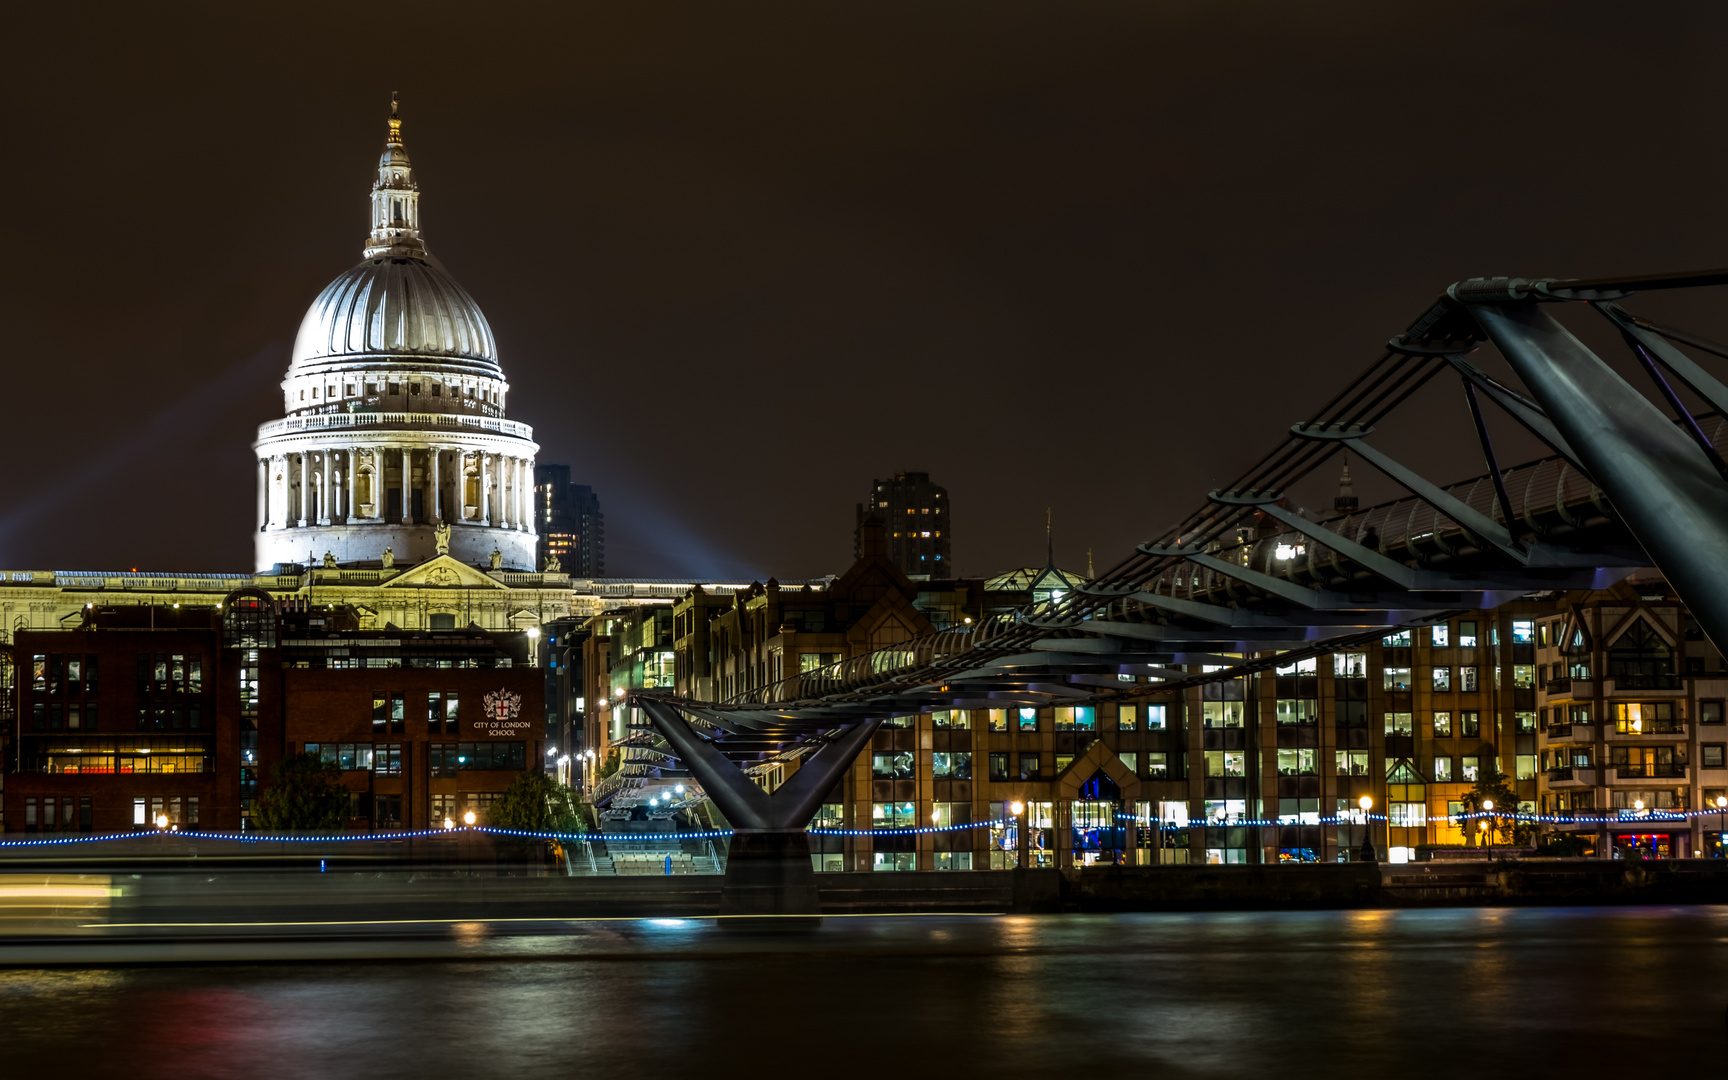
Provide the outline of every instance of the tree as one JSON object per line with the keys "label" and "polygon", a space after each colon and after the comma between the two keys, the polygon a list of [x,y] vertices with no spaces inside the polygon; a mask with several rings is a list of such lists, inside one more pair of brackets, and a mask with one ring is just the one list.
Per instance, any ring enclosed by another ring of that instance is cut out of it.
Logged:
{"label": "tree", "polygon": [[560,832],[573,831],[581,826],[581,822],[569,789],[543,772],[531,771],[518,776],[494,802],[488,815],[487,824],[497,828],[534,832]]}
{"label": "tree", "polygon": [[1590,843],[1587,838],[1577,833],[1557,832],[1548,836],[1542,846],[1542,854],[1554,857],[1580,857],[1588,853]]}
{"label": "tree", "polygon": [[620,755],[617,749],[609,752],[607,756],[601,763],[597,771],[597,780],[603,780],[618,772],[621,766]]}
{"label": "tree", "polygon": [[342,771],[334,764],[323,763],[316,755],[301,753],[287,758],[272,767],[270,775],[271,780],[260,796],[255,817],[262,829],[271,832],[336,832],[344,829],[348,823],[352,798],[350,791],[342,781]]}
{"label": "tree", "polygon": [[1522,828],[1515,818],[1519,801],[1517,794],[1510,782],[1491,762],[1483,765],[1473,786],[1461,798],[1462,804],[1468,814],[1484,813],[1484,804],[1491,801],[1492,809],[1485,812],[1488,816],[1463,823],[1465,832],[1472,837],[1472,843],[1480,843],[1479,833],[1484,831],[1476,827],[1474,821],[1487,820],[1490,824],[1491,841],[1501,843],[1518,839]]}

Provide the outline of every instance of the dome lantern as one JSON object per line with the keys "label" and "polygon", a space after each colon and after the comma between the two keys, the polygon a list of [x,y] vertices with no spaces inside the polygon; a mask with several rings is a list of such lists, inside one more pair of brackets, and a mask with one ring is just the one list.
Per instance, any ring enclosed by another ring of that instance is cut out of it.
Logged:
{"label": "dome lantern", "polygon": [[385,146],[379,161],[377,178],[371,190],[371,226],[367,243],[363,251],[364,257],[425,258],[425,248],[420,236],[417,186],[412,177],[412,168],[403,144],[396,92],[392,92],[391,110]]}

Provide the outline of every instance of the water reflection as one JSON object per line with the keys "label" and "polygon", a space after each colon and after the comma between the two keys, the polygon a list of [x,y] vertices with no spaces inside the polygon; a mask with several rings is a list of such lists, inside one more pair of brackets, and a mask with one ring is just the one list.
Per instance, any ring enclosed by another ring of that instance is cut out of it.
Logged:
{"label": "water reflection", "polygon": [[1178,1077],[1356,1076],[1389,1069],[1404,1077],[1455,1076],[1488,1059],[1503,1068],[1544,1066],[1560,1047],[1586,1048],[1596,1069],[1670,1067],[1724,1052],[1723,1008],[1728,1002],[1728,911],[1702,908],[836,919],[812,929],[759,934],[719,932],[713,920],[657,919],[526,928],[474,923],[393,937],[228,944],[296,963],[197,965],[202,945],[166,944],[185,965],[0,972],[0,1016],[10,1076],[57,1072],[96,1076],[567,1075],[580,1068],[659,1076],[810,1069],[826,1076],[944,1077],[1154,1073]]}

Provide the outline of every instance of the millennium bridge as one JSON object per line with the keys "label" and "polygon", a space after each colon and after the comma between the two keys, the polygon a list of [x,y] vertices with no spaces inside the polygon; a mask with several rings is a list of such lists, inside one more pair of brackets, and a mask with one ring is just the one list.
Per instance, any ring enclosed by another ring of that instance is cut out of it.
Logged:
{"label": "millennium bridge", "polygon": [[[1474,278],[1451,285],[1359,375],[1227,487],[1209,492],[1188,517],[1072,592],[974,627],[947,630],[747,691],[723,702],[699,702],[652,690],[629,695],[652,727],[640,735],[665,759],[663,774],[692,776],[733,826],[721,911],[733,914],[799,914],[819,911],[805,828],[825,797],[887,717],[921,710],[1094,704],[1236,678],[1536,593],[1607,587],[1642,567],[1665,574],[1713,645],[1728,652],[1728,468],[1717,448],[1728,429],[1728,390],[1693,355],[1728,357],[1728,348],[1640,317],[1621,305],[1637,292],[1728,285],[1728,270],[1609,279]],[[1454,380],[1480,445],[1484,471],[1461,481],[1436,482],[1383,451],[1373,437],[1399,423],[1399,409],[1435,378]],[[1378,470],[1408,494],[1393,501],[1315,521],[1291,504],[1290,489],[1340,454]],[[1555,317],[1561,306],[1605,323],[1643,375],[1629,381]],[[1484,415],[1489,406],[1507,415],[1552,453],[1522,464],[1502,464]],[[795,762],[797,771],[770,793],[752,779],[764,764]],[[1691,411],[1676,383],[1707,407]]]}

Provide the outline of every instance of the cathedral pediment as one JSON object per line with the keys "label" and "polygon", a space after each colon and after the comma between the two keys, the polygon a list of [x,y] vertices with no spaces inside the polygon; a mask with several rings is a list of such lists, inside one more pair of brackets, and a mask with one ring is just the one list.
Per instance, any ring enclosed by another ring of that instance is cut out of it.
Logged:
{"label": "cathedral pediment", "polygon": [[437,556],[394,577],[384,584],[383,588],[435,588],[508,590],[508,586],[477,570],[449,556]]}

